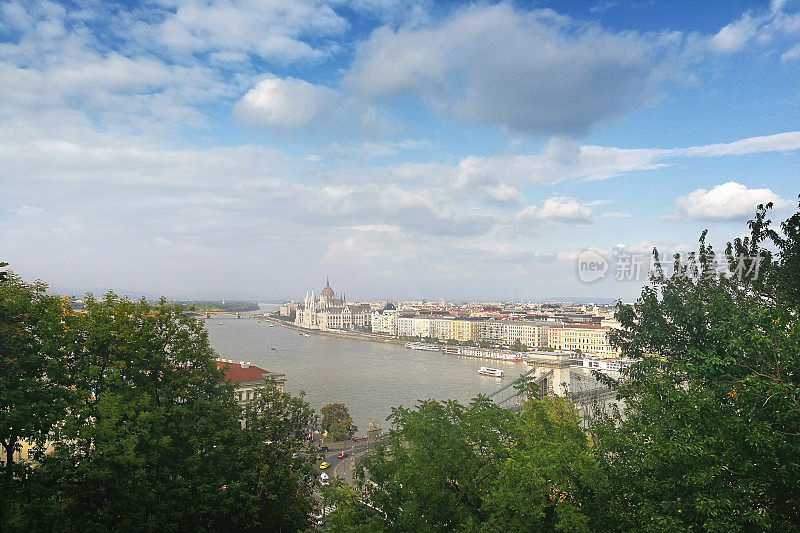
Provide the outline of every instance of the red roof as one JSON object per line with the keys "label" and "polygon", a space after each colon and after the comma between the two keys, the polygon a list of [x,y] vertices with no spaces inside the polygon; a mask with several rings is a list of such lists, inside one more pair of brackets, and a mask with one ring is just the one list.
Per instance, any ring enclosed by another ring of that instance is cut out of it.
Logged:
{"label": "red roof", "polygon": [[244,369],[240,363],[229,363],[217,360],[216,363],[218,368],[225,371],[225,379],[228,381],[238,382],[259,381],[263,380],[265,375],[269,375],[270,372],[256,366],[250,365],[245,368]]}

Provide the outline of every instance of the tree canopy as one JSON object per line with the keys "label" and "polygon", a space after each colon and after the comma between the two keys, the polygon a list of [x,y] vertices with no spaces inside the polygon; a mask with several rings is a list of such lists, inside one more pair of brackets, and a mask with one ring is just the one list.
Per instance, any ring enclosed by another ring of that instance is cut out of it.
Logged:
{"label": "tree canopy", "polygon": [[666,265],[654,249],[655,273],[634,305],[618,305],[616,315],[622,326],[611,336],[622,355],[640,360],[618,380],[597,376],[616,392],[620,407],[610,412],[596,411],[584,432],[572,405],[563,398],[529,399],[520,414],[512,414],[479,397],[467,406],[452,402],[422,401],[416,409],[395,409],[389,438],[360,463],[361,494],[340,489],[339,508],[331,518],[336,531],[795,531],[800,521],[800,289],[800,211],[775,228],[770,224],[768,206],[759,206],[746,237],[733,240],[719,255],[701,234],[697,251]]}
{"label": "tree canopy", "polygon": [[625,355],[643,359],[616,388],[628,409],[596,424],[597,454],[606,460],[606,470],[614,487],[609,504],[621,511],[607,526],[622,530],[761,530],[790,531],[800,523],[800,432],[800,326],[798,322],[800,274],[800,213],[793,215],[776,232],[766,217],[769,206],[759,206],[748,237],[731,242],[721,258],[701,235],[698,251],[685,258],[675,257],[670,276],[659,271],[634,306],[619,305],[617,315],[623,327],[612,338]]}
{"label": "tree canopy", "polygon": [[322,415],[321,426],[324,431],[328,432],[329,439],[333,441],[339,441],[348,439],[356,433],[357,427],[355,426],[347,408],[343,403],[333,403],[325,406],[320,409]]}
{"label": "tree canopy", "polygon": [[[242,411],[234,400],[233,385],[225,382],[201,323],[183,314],[183,308],[161,301],[155,306],[123,299],[111,293],[98,300],[88,295],[84,313],[64,313],[58,300],[46,295],[43,284],[26,285],[14,276],[0,288],[0,323],[4,366],[0,381],[9,394],[3,393],[3,438],[49,441],[51,452],[37,454],[35,467],[16,471],[4,481],[2,530],[69,531],[296,530],[305,528],[312,501],[309,494],[314,474],[307,459],[291,459],[295,452],[310,451],[303,437],[314,420],[313,411],[302,401],[265,384],[265,393]],[[10,423],[6,420],[25,420],[28,424]]]}

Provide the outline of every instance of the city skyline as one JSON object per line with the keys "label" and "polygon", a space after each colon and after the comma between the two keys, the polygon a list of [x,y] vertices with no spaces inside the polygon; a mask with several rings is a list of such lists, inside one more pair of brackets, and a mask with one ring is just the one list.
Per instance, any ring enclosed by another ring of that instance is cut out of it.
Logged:
{"label": "city skyline", "polygon": [[[293,300],[328,276],[358,302],[391,299],[506,300],[632,300],[647,277],[614,279],[614,259],[624,256],[647,257],[654,246],[666,253],[690,251],[705,227],[715,248],[743,233],[757,203],[774,202],[773,222],[782,220],[797,206],[800,105],[800,7],[796,1],[720,2],[713,9],[691,2],[461,3],[353,1],[299,1],[284,5],[245,1],[86,3],[0,3],[0,160],[5,170],[0,178],[0,259],[27,279],[40,278],[67,294],[113,289],[125,294],[187,298]],[[609,258],[610,274],[598,282],[582,283],[575,263],[586,248]]]}

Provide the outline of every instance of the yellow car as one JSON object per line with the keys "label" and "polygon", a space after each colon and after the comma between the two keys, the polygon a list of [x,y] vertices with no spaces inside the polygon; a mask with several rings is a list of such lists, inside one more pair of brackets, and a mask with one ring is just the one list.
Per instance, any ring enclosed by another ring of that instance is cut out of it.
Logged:
{"label": "yellow car", "polygon": [[319,468],[323,470],[328,468],[331,465],[327,462],[322,462],[319,466]]}

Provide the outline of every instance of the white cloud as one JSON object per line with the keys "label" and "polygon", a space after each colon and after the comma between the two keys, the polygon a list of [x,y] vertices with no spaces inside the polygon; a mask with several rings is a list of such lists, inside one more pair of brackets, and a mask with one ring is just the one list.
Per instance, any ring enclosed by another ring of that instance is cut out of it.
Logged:
{"label": "white cloud", "polygon": [[800,131],[793,131],[766,136],[752,137],[728,143],[720,143],[698,146],[675,150],[669,153],[679,156],[683,155],[691,157],[712,157],[732,155],[743,155],[762,152],[781,151],[788,151],[800,149]]}
{"label": "white cloud", "polygon": [[566,197],[554,197],[545,200],[541,207],[532,205],[526,207],[517,214],[517,221],[524,223],[534,221],[548,221],[564,223],[586,223],[591,220],[592,210],[576,200]]}
{"label": "white cloud", "polygon": [[542,153],[530,155],[503,155],[480,157],[472,156],[462,159],[457,166],[457,173],[454,183],[455,187],[469,190],[478,184],[505,182],[520,187],[554,184],[569,180],[603,180],[636,171],[651,170],[667,166],[668,161],[688,157],[717,157],[768,152],[792,151],[800,148],[800,132],[787,132],[768,136],[752,137],[728,143],[720,143],[673,149],[624,149],[611,147],[584,145],[561,138],[552,138]]}
{"label": "white cloud", "polygon": [[709,40],[712,50],[719,52],[734,52],[742,49],[748,41],[755,36],[762,21],[758,19],[754,19],[749,13],[745,13],[740,19],[725,26]]}
{"label": "white cloud", "polygon": [[326,158],[339,160],[360,159],[371,159],[388,156],[395,155],[401,152],[422,150],[430,148],[430,142],[426,140],[406,139],[406,140],[390,142],[358,142],[336,141],[329,143],[321,152]]}
{"label": "white cloud", "polygon": [[295,129],[306,125],[318,117],[330,104],[334,97],[334,92],[326,87],[309,83],[303,80],[292,78],[283,79],[272,77],[262,80],[235,104],[234,113],[238,120],[251,126],[270,127],[285,129]]}
{"label": "white cloud", "polygon": [[518,131],[551,134],[582,134],[597,123],[644,104],[654,93],[659,81],[665,74],[663,56],[672,52],[676,40],[668,35],[641,35],[634,32],[613,33],[593,24],[579,24],[550,10],[518,11],[505,2],[494,6],[473,6],[459,11],[439,25],[419,28],[378,29],[358,48],[354,64],[344,83],[371,98],[382,99],[409,92],[419,94],[434,108],[470,123],[505,127]]}
{"label": "white cloud", "polygon": [[630,218],[631,216],[630,214],[622,212],[606,212],[601,215],[602,218]]}
{"label": "white cloud", "polygon": [[781,60],[786,61],[797,59],[800,55],[800,44],[796,44],[786,51],[781,55]]}
{"label": "white cloud", "polygon": [[677,199],[675,204],[681,215],[693,219],[716,220],[727,220],[752,216],[757,205],[772,202],[777,209],[789,207],[792,203],[783,199],[769,189],[749,189],[744,185],[734,182],[727,183],[715,186],[710,190],[701,188]]}
{"label": "white cloud", "polygon": [[[173,7],[173,2],[166,0],[166,9],[161,12],[162,21],[154,25],[141,23],[138,30],[142,40],[148,39],[180,57],[200,52],[238,52],[251,54],[274,61],[285,62],[319,58],[327,55],[337,48],[334,44],[326,39],[339,35],[349,27],[347,21],[341,17],[326,3],[313,0],[294,0],[290,2],[266,2],[255,0],[213,0],[207,1],[183,0]],[[321,44],[312,44],[312,40]]]}

